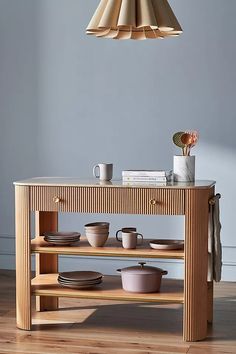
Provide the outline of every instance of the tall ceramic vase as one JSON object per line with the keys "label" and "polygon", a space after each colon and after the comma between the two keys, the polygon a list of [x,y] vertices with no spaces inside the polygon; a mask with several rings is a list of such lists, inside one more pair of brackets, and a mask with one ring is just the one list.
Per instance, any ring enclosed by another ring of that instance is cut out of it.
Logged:
{"label": "tall ceramic vase", "polygon": [[179,182],[193,182],[195,179],[195,156],[189,156],[175,155],[174,158],[173,165],[173,169],[174,181]]}

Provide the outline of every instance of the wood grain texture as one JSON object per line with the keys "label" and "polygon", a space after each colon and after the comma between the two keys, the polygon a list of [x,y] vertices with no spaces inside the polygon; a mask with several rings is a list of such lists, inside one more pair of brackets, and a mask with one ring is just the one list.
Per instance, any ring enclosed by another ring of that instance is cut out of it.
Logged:
{"label": "wood grain texture", "polygon": [[183,303],[183,282],[181,281],[167,279],[163,280],[160,293],[152,293],[146,294],[134,293],[130,293],[123,290],[120,276],[104,276],[103,283],[93,289],[85,290],[81,290],[66,288],[59,285],[57,281],[58,274],[45,274],[38,276],[32,280],[32,294],[36,295],[68,297],[91,299],[100,299],[113,300],[132,301],[155,302],[178,303]]}
{"label": "wood grain texture", "polygon": [[[35,213],[35,231],[37,236],[41,235],[45,232],[50,231],[57,231],[58,227],[58,212],[43,212],[39,211]],[[58,254],[38,253],[36,256],[36,275],[51,273],[58,273]],[[58,308],[58,297],[48,297],[44,296],[44,297],[37,296],[36,301],[36,311],[55,310]]]}
{"label": "wood grain texture", "polygon": [[25,186],[15,186],[15,221],[16,243],[16,319],[18,328],[26,330],[31,330],[31,268],[30,245],[30,196],[29,187]]}
{"label": "wood grain texture", "polygon": [[213,309],[214,291],[214,285],[213,281],[207,283],[207,289],[208,293],[207,298],[208,301],[207,306],[207,320],[209,324],[212,324],[213,320]]}
{"label": "wood grain texture", "polygon": [[208,214],[209,206],[208,202],[209,198],[209,190],[204,190],[199,191],[193,190],[191,191],[186,191],[186,206],[185,229],[185,268],[184,303],[184,340],[189,341],[197,341],[205,338],[207,334],[207,295],[207,280],[208,258]]}
{"label": "wood grain texture", "polygon": [[[207,321],[212,319],[212,293],[207,282],[207,272],[208,214],[208,202],[214,182],[210,182],[198,187],[192,186],[177,188],[149,188],[137,187],[133,188],[127,187],[89,186],[57,186],[33,185],[29,187],[16,187],[20,188],[27,188],[28,198],[26,203],[23,192],[21,201],[18,197],[18,209],[23,207],[23,214],[17,214],[16,221],[20,235],[25,235],[17,246],[18,250],[24,260],[20,261],[28,266],[26,275],[27,283],[22,282],[21,288],[16,292],[20,294],[26,292],[28,297],[30,292],[30,280],[29,276],[30,270],[30,252],[37,253],[37,275],[32,284],[32,294],[46,298],[36,305],[39,310],[57,309],[57,297],[66,297],[122,300],[131,301],[184,303],[184,341],[195,341],[206,338],[207,332]],[[80,291],[72,289],[62,288],[56,282],[57,254],[73,254],[103,256],[120,256],[135,257],[166,258],[162,252],[149,249],[124,250],[113,245],[96,250],[89,246],[84,244],[84,240],[76,247],[62,247],[46,246],[41,236],[44,231],[57,230],[57,212],[109,213],[155,215],[185,215],[185,252],[169,252],[169,258],[185,259],[185,270],[184,293],[169,286],[158,294],[129,294],[123,291],[115,278],[107,277],[102,288],[92,291]],[[29,210],[36,211],[36,239],[32,241],[32,249],[25,240],[30,238],[30,222],[26,215]],[[20,312],[25,312],[26,305],[20,302]],[[27,314],[30,322],[30,310]]]}
{"label": "wood grain texture", "polygon": [[57,353],[82,354],[89,354],[93,353],[112,354],[171,354],[180,353],[205,354],[209,353],[213,354],[235,354],[236,342],[235,332],[236,324],[236,308],[235,303],[236,295],[236,283],[228,282],[215,283],[214,295],[215,299],[214,316],[214,324],[208,333],[208,337],[202,342],[189,343],[182,341],[182,304],[161,304],[134,302],[87,299],[62,298],[60,302],[61,308],[57,311],[35,312],[34,307],[35,297],[32,297],[32,331],[28,333],[18,330],[15,325],[15,271],[0,270],[0,353],[15,354],[53,354]]}
{"label": "wood grain texture", "polygon": [[44,240],[43,236],[35,238],[31,242],[31,253],[43,253],[72,255],[87,256],[119,257],[149,258],[156,258],[179,259],[184,259],[184,250],[166,250],[166,251],[151,249],[149,245],[149,240],[145,239],[143,245],[139,246],[135,249],[124,249],[121,244],[114,238],[110,237],[104,247],[91,247],[88,243],[86,237],[82,236],[80,240],[76,245],[66,246],[59,246],[51,245]]}
{"label": "wood grain texture", "polygon": [[[213,307],[214,287],[214,283],[213,281],[209,281],[207,284],[208,293],[207,314],[207,320],[209,324],[212,324],[213,320]],[[215,194],[215,186],[213,186],[209,191],[209,201]]]}
{"label": "wood grain texture", "polygon": [[[136,188],[122,187],[118,188],[100,187],[53,187],[31,186],[31,210],[38,211],[52,211],[69,212],[92,213],[136,214],[153,215],[183,215],[185,210],[184,205],[184,190],[179,189],[147,188]],[[154,199],[158,202],[154,206],[149,202]],[[55,197],[59,197],[59,202],[55,202]]]}

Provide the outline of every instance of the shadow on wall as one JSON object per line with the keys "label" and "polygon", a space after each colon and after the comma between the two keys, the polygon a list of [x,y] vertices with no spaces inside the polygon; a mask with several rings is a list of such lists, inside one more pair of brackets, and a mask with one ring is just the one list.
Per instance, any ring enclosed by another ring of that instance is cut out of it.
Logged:
{"label": "shadow on wall", "polygon": [[216,192],[221,193],[222,197],[220,201],[222,229],[222,240],[223,246],[236,246],[234,234],[233,222],[235,218],[235,212],[233,206],[236,199],[236,190],[233,185],[234,177],[236,174],[236,160],[235,147],[222,144],[205,143],[200,140],[199,143],[198,151],[196,151],[196,170],[197,178],[202,179],[209,179],[216,180]]}
{"label": "shadow on wall", "polygon": [[36,137],[38,129],[38,64],[39,60],[38,45],[38,34],[39,12],[38,1],[24,0],[20,1],[16,0],[9,1],[3,0],[0,3],[0,111],[0,167],[1,173],[0,196],[0,219],[4,221],[0,223],[0,235],[14,235],[14,198],[12,181],[24,178],[28,176],[35,176],[38,172],[38,154],[36,141]]}

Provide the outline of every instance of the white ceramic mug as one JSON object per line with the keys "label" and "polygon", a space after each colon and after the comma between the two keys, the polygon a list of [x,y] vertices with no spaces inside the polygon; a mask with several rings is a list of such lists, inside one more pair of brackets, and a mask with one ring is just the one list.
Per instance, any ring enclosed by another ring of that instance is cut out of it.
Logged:
{"label": "white ceramic mug", "polygon": [[[137,245],[138,241],[138,236],[142,237],[141,238],[141,241],[140,246],[143,242],[143,235],[137,232],[136,229],[137,228],[124,228],[122,229],[117,231],[116,234],[116,238],[119,242],[123,242],[122,243],[123,248],[128,249],[135,249]],[[119,239],[119,232],[121,232],[121,239]]]}
{"label": "white ceramic mug", "polygon": [[112,179],[113,171],[113,164],[102,163],[95,165],[93,168],[93,174],[95,178],[99,178],[102,181],[109,181]]}

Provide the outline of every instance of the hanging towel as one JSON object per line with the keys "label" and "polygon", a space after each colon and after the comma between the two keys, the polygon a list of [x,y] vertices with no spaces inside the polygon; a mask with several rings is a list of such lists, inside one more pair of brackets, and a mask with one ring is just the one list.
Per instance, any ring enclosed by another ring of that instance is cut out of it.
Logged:
{"label": "hanging towel", "polygon": [[221,229],[220,216],[219,200],[221,196],[218,194],[214,197],[213,197],[210,203],[209,218],[209,224],[208,247],[208,281],[214,280],[218,283],[221,279],[222,265],[222,248],[220,236]]}

